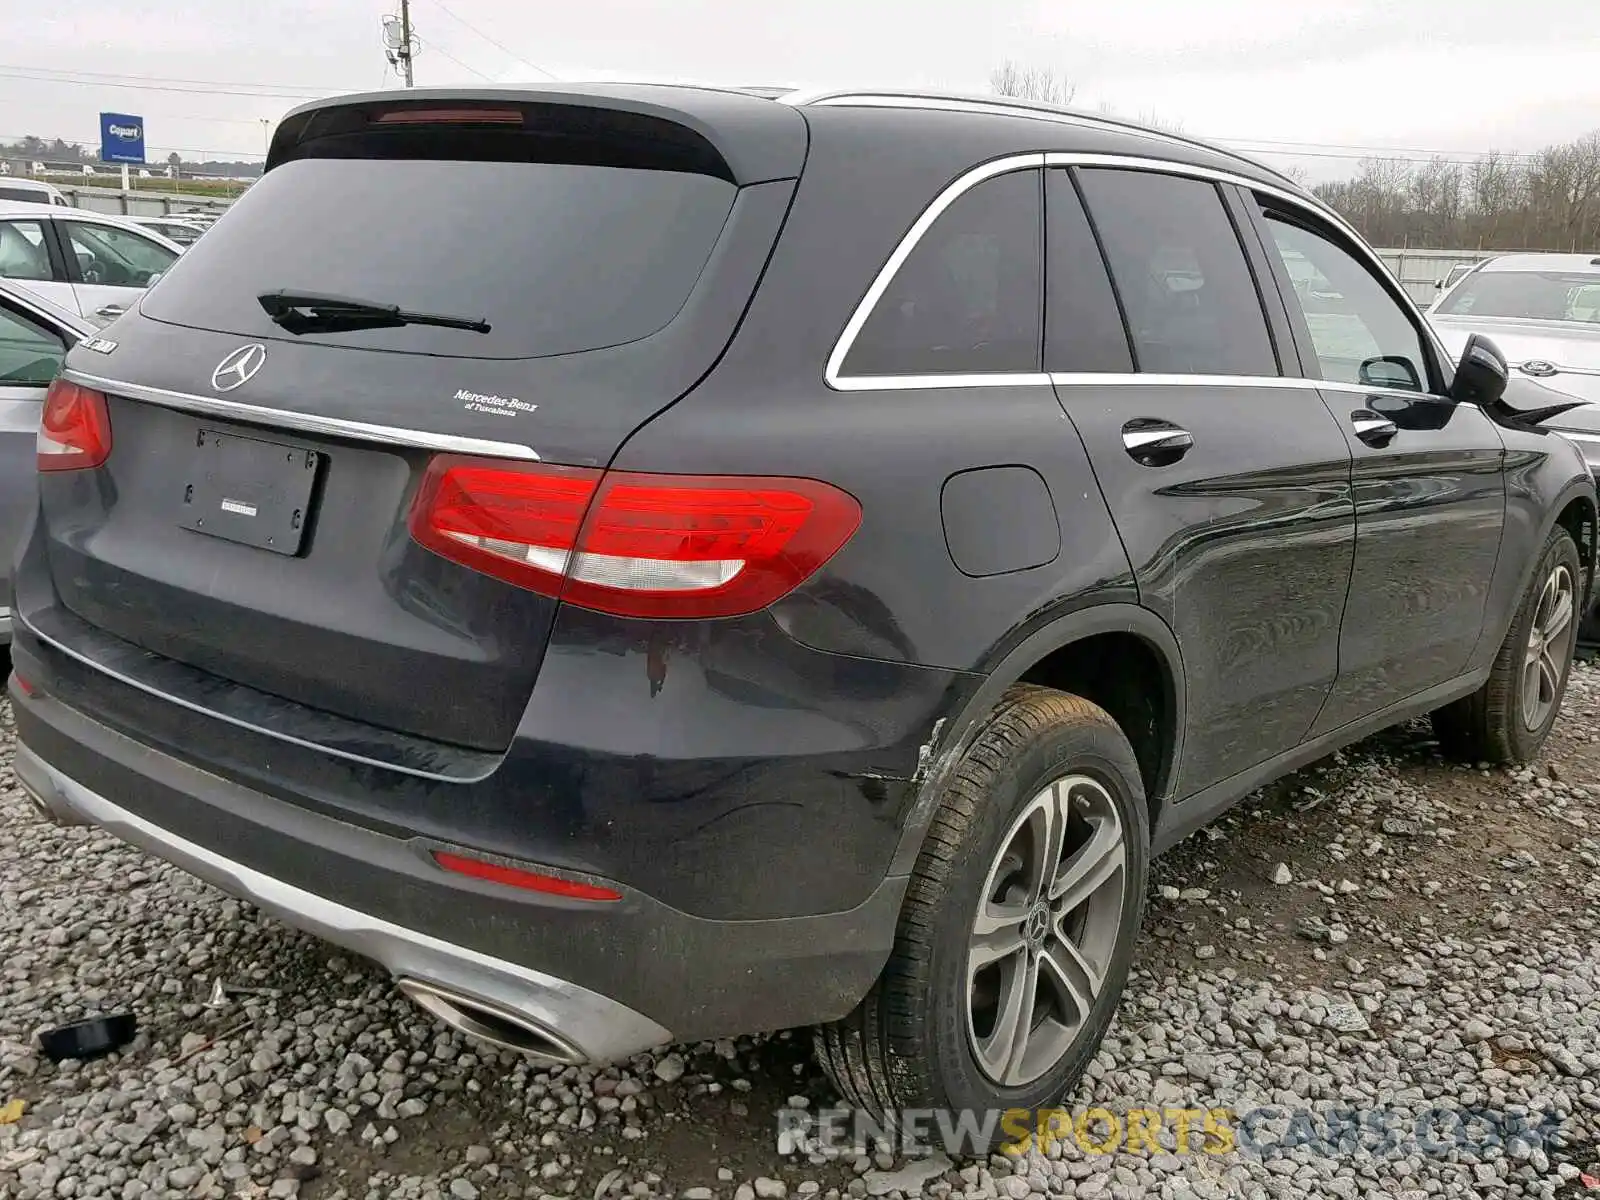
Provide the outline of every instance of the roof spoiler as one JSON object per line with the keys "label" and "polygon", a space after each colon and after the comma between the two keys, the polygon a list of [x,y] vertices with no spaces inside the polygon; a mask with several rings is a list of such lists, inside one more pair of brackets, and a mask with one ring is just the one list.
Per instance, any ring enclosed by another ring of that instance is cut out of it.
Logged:
{"label": "roof spoiler", "polygon": [[[279,124],[270,146],[264,172],[307,154],[313,142],[329,139],[319,148],[338,157],[336,141],[378,136],[400,139],[425,127],[425,122],[379,124],[378,117],[400,113],[440,113],[440,123],[471,126],[476,134],[545,135],[554,153],[577,138],[592,146],[630,147],[644,158],[652,147],[681,168],[722,176],[738,186],[799,177],[809,140],[804,119],[795,109],[747,93],[666,85],[564,84],[547,88],[417,88],[331,97],[294,108]],[[496,120],[472,121],[472,112],[499,114]],[[514,122],[503,119],[508,111],[517,114]]]}

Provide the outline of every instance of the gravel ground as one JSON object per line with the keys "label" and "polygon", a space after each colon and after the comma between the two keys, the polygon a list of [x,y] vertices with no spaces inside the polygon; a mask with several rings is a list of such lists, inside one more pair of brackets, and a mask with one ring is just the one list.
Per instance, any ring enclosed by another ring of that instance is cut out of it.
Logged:
{"label": "gravel ground", "polygon": [[[92,830],[55,830],[34,818],[10,775],[10,708],[0,715],[0,1198],[79,1197],[518,1197],[779,1200],[787,1196],[1084,1197],[1547,1197],[1585,1194],[1600,1171],[1600,939],[1594,914],[1600,895],[1600,747],[1595,730],[1600,670],[1577,669],[1559,728],[1538,768],[1513,773],[1446,766],[1420,725],[1390,732],[1269,788],[1159,862],[1143,946],[1120,1016],[1070,1107],[1232,1109],[1236,1133],[1163,1150],[1098,1154],[1053,1142],[1017,1158],[920,1162],[808,1145],[780,1156],[775,1110],[837,1103],[810,1063],[803,1033],[683,1047],[602,1070],[535,1071],[516,1057],[462,1041],[397,997],[382,974]],[[31,1044],[35,1030],[97,1012],[134,1011],[142,1032],[123,1053],[93,1063],[52,1066]],[[1400,1135],[1425,1125],[1426,1138],[1356,1138],[1337,1113],[1347,1109],[1389,1113]],[[1440,1113],[1492,1114],[1503,1136],[1454,1127]],[[220,1008],[206,1005],[218,977],[235,989]]]}

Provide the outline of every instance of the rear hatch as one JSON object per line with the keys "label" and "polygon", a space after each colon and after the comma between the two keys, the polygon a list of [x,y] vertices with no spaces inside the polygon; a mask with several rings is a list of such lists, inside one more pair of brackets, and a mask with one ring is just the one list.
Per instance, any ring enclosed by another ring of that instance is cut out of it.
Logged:
{"label": "rear hatch", "polygon": [[724,351],[765,267],[805,156],[805,124],[792,109],[758,98],[680,88],[533,94],[408,92],[312,105],[289,116],[276,135],[266,173],[103,340],[70,356],[67,378],[104,398],[112,449],[98,468],[44,473],[41,525],[55,597],[85,629],[203,671],[218,689],[234,685],[402,734],[486,751],[506,748],[532,689],[557,604],[552,590],[526,587],[418,543],[407,522],[420,487],[449,463],[606,465],[630,432],[692,388]]}

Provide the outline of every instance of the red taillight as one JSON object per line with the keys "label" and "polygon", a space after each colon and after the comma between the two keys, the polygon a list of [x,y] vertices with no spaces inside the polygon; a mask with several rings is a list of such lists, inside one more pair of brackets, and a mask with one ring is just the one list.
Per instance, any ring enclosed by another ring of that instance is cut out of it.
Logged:
{"label": "red taillight", "polygon": [[111,429],[105,396],[101,393],[59,378],[51,384],[47,394],[36,438],[36,458],[38,471],[74,470],[96,467],[105,462],[111,450]]}
{"label": "red taillight", "polygon": [[440,457],[432,463],[412,509],[410,527],[416,540],[444,557],[573,604],[618,615],[663,618],[729,617],[759,611],[795,588],[833,556],[858,528],[861,512],[854,498],[830,485],[807,479],[730,476],[676,476]]}
{"label": "red taillight", "polygon": [[518,868],[510,867],[440,851],[433,851],[433,858],[439,866],[447,870],[486,881],[551,895],[590,901],[616,901],[621,899],[621,893],[612,889]]}

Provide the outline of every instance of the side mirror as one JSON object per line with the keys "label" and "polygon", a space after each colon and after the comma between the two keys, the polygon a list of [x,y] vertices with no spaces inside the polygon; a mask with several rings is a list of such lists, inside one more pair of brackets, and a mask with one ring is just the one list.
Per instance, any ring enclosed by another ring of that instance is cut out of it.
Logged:
{"label": "side mirror", "polygon": [[1407,357],[1396,355],[1387,355],[1369,359],[1362,362],[1359,369],[1359,378],[1361,383],[1371,386],[1388,389],[1419,392],[1423,390],[1421,378],[1416,366]]}
{"label": "side mirror", "polygon": [[1480,334],[1472,334],[1467,341],[1457,366],[1450,394],[1456,401],[1473,403],[1482,407],[1496,404],[1503,397],[1509,378],[1509,370],[1504,356],[1492,340]]}

